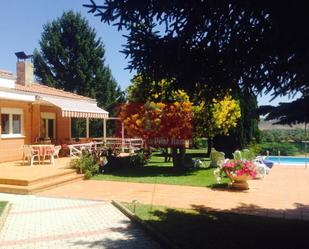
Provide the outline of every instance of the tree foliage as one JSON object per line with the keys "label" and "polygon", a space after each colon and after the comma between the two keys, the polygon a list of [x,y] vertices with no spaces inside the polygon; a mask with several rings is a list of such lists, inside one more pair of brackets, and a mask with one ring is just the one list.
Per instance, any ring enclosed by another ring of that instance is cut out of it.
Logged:
{"label": "tree foliage", "polygon": [[[192,105],[186,92],[180,89],[175,89],[172,87],[174,82],[163,79],[158,82],[150,81],[146,90],[143,86],[144,78],[140,75],[138,75],[133,78],[132,83],[128,88],[128,97],[129,103],[122,106],[120,112],[120,117],[123,121],[129,135],[135,137],[141,137],[152,143],[153,146],[154,144],[153,140],[159,138],[165,138],[169,141],[162,147],[171,146],[171,139],[190,139],[192,135]],[[159,143],[156,147],[160,147]]]}
{"label": "tree foliage", "polygon": [[[172,147],[172,140],[181,139],[183,140],[190,139],[192,135],[192,117],[191,113],[192,104],[189,102],[178,102],[176,101],[172,103],[154,102],[150,101],[143,104],[139,103],[129,103],[123,105],[120,111],[120,117],[123,122],[129,136],[134,137],[141,137],[145,139],[147,144],[157,147]],[[161,143],[157,139],[167,139]]]}
{"label": "tree foliage", "polygon": [[[127,68],[136,70],[148,78],[157,80],[174,78],[176,82],[187,90],[199,88],[201,92],[213,96],[219,91],[226,90],[230,88],[235,89],[237,85],[260,92],[264,90],[274,92],[274,96],[289,94],[300,92],[302,96],[297,103],[289,104],[294,107],[308,103],[308,91],[309,67],[307,62],[309,58],[309,31],[303,28],[304,23],[308,23],[309,19],[306,9],[306,2],[284,0],[279,3],[275,1],[257,0],[244,1],[240,0],[232,1],[188,0],[172,1],[159,0],[131,1],[120,0],[104,1],[99,6],[92,0],[90,4],[86,5],[92,13],[100,17],[103,22],[115,24],[119,29],[126,29],[130,32],[123,52],[132,59]],[[280,108],[281,123],[302,122],[305,116],[308,121],[308,112],[297,108],[293,115],[289,116],[292,108]],[[268,109],[272,112],[280,109]]]}
{"label": "tree foliage", "polygon": [[35,50],[34,55],[34,61],[35,75],[43,84],[97,99],[99,105],[103,108],[113,103],[120,94],[120,89],[112,75],[111,71],[108,67],[104,65],[105,61],[104,57],[105,53],[104,47],[102,41],[96,37],[96,32],[90,26],[87,20],[77,13],[68,11],[59,18],[43,26],[43,30],[40,42],[40,50]]}
{"label": "tree foliage", "polygon": [[262,114],[267,114],[266,119],[267,120],[276,120],[275,124],[288,124],[303,123],[308,122],[309,118],[309,100],[308,96],[302,96],[302,97],[296,100],[289,103],[281,103],[276,107],[268,105],[266,106],[262,106],[259,111]]}
{"label": "tree foliage", "polygon": [[128,88],[128,99],[130,102],[122,106],[120,110],[120,117],[129,136],[134,137],[142,137],[145,141],[147,146],[166,148],[172,148],[173,160],[174,167],[184,168],[185,141],[192,139],[192,104],[189,99],[189,97],[184,90],[173,88],[173,80],[169,81],[164,79],[158,82],[152,81],[147,84],[143,87],[144,78],[140,75],[133,77],[132,83]]}
{"label": "tree foliage", "polygon": [[252,92],[245,89],[236,88],[232,93],[233,98],[238,101],[241,113],[241,117],[239,119],[236,127],[231,129],[228,136],[224,135],[217,135],[214,139],[214,146],[217,150],[224,151],[227,156],[231,156],[234,151],[252,146],[260,142],[260,131],[258,126],[259,120],[257,101],[256,96]]}
{"label": "tree foliage", "polygon": [[161,101],[166,102],[172,102],[176,101],[183,102],[188,102],[189,98],[188,94],[182,89],[178,89],[174,79],[169,80],[163,79],[157,82],[155,81],[146,82],[144,78],[140,75],[133,76],[133,78],[127,90],[128,94],[128,100],[131,102],[139,102],[152,101],[157,102]]}
{"label": "tree foliage", "polygon": [[204,137],[208,137],[208,153],[212,152],[211,151],[213,138],[218,135],[229,135],[230,130],[236,127],[241,116],[241,112],[239,104],[236,100],[232,98],[230,94],[227,94],[221,98],[217,99],[213,98],[213,99],[206,101],[208,102],[203,101],[198,105],[194,107],[194,124],[195,136]]}

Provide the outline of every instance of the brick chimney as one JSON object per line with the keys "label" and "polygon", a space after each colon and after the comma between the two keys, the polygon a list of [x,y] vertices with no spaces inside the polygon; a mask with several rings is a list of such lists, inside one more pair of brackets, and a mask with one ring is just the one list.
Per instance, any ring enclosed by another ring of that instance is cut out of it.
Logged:
{"label": "brick chimney", "polygon": [[33,63],[29,61],[18,61],[16,65],[16,72],[17,76],[16,83],[19,84],[27,86],[31,86],[31,85],[33,82],[33,77],[34,79],[33,72]]}

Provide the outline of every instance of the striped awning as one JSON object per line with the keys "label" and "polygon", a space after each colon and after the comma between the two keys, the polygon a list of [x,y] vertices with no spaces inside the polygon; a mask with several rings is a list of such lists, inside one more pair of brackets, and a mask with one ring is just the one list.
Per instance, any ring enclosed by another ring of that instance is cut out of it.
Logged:
{"label": "striped awning", "polygon": [[62,98],[44,95],[44,96],[40,95],[39,97],[40,101],[47,102],[58,107],[62,110],[62,116],[64,117],[79,118],[87,118],[104,119],[108,118],[108,112],[98,107],[96,102],[94,101],[80,100],[76,99]]}

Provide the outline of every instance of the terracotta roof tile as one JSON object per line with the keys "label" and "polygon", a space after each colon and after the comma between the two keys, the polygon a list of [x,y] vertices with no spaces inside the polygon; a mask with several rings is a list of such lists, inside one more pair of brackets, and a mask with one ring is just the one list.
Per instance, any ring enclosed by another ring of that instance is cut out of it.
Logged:
{"label": "terracotta roof tile", "polygon": [[8,78],[13,79],[15,78],[13,74],[13,73],[10,72],[5,70],[0,69],[0,77]]}
{"label": "terracotta roof tile", "polygon": [[90,98],[76,94],[58,89],[44,85],[34,83],[30,85],[32,86],[26,86],[18,84],[15,84],[15,89],[21,91],[29,92],[34,93],[38,93],[45,94],[62,97],[66,97],[75,99],[86,100],[90,100]]}

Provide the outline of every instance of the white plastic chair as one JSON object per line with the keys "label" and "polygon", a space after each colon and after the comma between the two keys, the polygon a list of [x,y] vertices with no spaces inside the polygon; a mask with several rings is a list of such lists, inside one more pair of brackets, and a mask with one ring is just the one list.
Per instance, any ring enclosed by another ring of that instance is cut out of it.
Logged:
{"label": "white plastic chair", "polygon": [[46,157],[50,157],[51,164],[54,166],[54,152],[56,151],[49,152],[51,151],[45,151],[45,153],[43,157],[43,163],[45,161]]}
{"label": "white plastic chair", "polygon": [[62,145],[58,145],[54,147],[54,151],[53,156],[59,158],[59,153],[62,147],[60,146]]}
{"label": "white plastic chair", "polygon": [[39,160],[39,156],[38,152],[34,151],[32,147],[29,145],[24,145],[23,148],[23,164],[24,166],[24,161],[27,157],[28,163],[30,160],[30,166],[33,166],[33,162],[35,157],[37,157],[38,161]]}
{"label": "white plastic chair", "polygon": [[225,154],[226,153],[217,151],[214,149],[213,148],[210,154],[210,158],[211,162],[210,163],[210,167],[218,167],[222,164],[220,163],[225,160]]}
{"label": "white plastic chair", "polygon": [[257,159],[255,159],[254,162],[256,166],[257,176],[259,178],[263,178],[270,172],[270,168],[265,165],[261,160]]}

